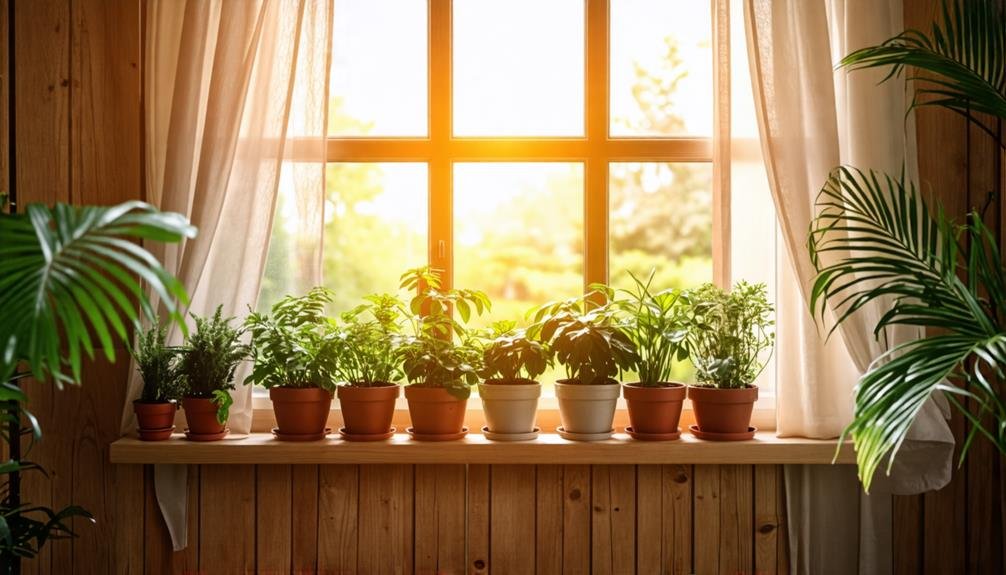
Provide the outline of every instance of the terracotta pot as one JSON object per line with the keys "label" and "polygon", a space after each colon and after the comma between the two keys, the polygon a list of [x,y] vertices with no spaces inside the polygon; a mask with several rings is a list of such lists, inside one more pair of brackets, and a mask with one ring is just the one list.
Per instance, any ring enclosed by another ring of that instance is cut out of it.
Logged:
{"label": "terracotta pot", "polygon": [[210,435],[223,433],[225,425],[218,423],[216,416],[217,414],[217,406],[211,399],[205,398],[186,397],[182,399],[182,405],[185,412],[188,429],[189,433],[196,435]]}
{"label": "terracotta pot", "polygon": [[749,431],[753,409],[758,396],[758,390],[756,386],[734,389],[722,389],[710,387],[688,386],[688,396],[692,403],[697,427],[704,432],[724,434],[728,433],[747,434]]}
{"label": "terracotta pot", "polygon": [[137,400],[133,402],[133,409],[137,419],[137,428],[144,430],[162,430],[172,427],[174,424],[175,415],[177,411],[177,402],[173,401],[147,402]]}
{"label": "terracotta pot", "polygon": [[672,439],[672,435],[679,433],[679,423],[683,402],[686,396],[686,386],[676,383],[666,383],[659,386],[644,386],[637,383],[623,385],[623,394],[626,400],[631,429],[641,436],[648,435],[666,435],[665,439]]}
{"label": "terracotta pot", "polygon": [[572,380],[558,380],[555,385],[555,392],[559,403],[560,419],[564,431],[575,434],[604,434],[611,431],[614,414],[621,387],[613,378],[608,384],[587,384],[571,383]]}
{"label": "terracotta pot", "polygon": [[497,434],[522,434],[534,432],[538,400],[541,393],[541,384],[530,380],[518,380],[514,383],[505,383],[500,380],[488,380],[478,386],[488,431]]}
{"label": "terracotta pot", "polygon": [[395,403],[400,393],[400,386],[393,384],[384,384],[379,386],[371,387],[341,386],[337,388],[337,392],[343,417],[345,433],[349,435],[378,435],[387,433],[390,429],[395,407]]}
{"label": "terracotta pot", "polygon": [[463,432],[467,402],[467,399],[460,399],[450,394],[447,389],[436,387],[420,387],[412,385],[405,387],[405,395],[407,399],[412,426],[413,435],[431,436],[431,440],[436,436],[453,437]]}
{"label": "terracotta pot", "polygon": [[277,425],[276,434],[280,436],[312,436],[320,434],[324,435],[333,397],[333,392],[318,387],[304,388],[274,387],[269,390]]}

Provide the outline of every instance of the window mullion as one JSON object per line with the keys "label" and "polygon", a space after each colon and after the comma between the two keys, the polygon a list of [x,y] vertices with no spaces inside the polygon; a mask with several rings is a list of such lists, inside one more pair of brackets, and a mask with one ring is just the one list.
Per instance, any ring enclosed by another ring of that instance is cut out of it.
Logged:
{"label": "window mullion", "polygon": [[429,0],[430,43],[429,56],[430,115],[429,119],[431,151],[429,171],[429,240],[428,249],[430,266],[443,271],[442,281],[445,288],[453,286],[453,220],[451,159],[450,154],[452,94],[451,79],[452,54],[451,49],[451,0]]}
{"label": "window mullion", "polygon": [[727,287],[731,282],[731,175],[730,162],[731,158],[730,75],[730,0],[712,0],[711,5],[712,14],[714,113],[713,152],[713,233],[712,237],[714,282],[721,287]]}
{"label": "window mullion", "polygon": [[586,111],[586,129],[588,144],[588,155],[585,168],[584,261],[584,277],[585,287],[591,283],[608,281],[608,160],[606,156],[606,143],[608,136],[608,30],[609,0],[586,0],[586,73],[585,77]]}

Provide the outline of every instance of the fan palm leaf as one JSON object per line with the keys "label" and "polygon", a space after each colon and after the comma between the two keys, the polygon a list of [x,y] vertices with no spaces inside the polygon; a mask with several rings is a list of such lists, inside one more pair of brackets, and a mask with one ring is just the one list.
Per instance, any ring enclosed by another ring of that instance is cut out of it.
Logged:
{"label": "fan palm leaf", "polygon": [[906,66],[915,69],[908,78],[916,81],[916,95],[911,106],[941,106],[966,116],[995,138],[1003,147],[1006,143],[996,135],[996,125],[976,120],[972,113],[983,113],[1006,119],[1006,20],[998,3],[992,0],[967,0],[958,2],[944,1],[937,21],[932,24],[928,34],[918,30],[908,30],[880,45],[857,50],[844,58],[840,65],[853,69],[882,67],[890,69],[887,78],[901,74]]}
{"label": "fan palm leaf", "polygon": [[[137,240],[176,242],[195,235],[195,230],[181,214],[161,212],[146,203],[134,201],[108,207],[89,207],[29,205],[23,214],[0,217],[0,344],[0,382],[9,379],[23,360],[36,378],[51,377],[58,385],[79,381],[82,357],[93,357],[97,346],[110,361],[115,359],[115,341],[127,338],[127,323],[137,323],[139,308],[150,318],[154,314],[141,283],[150,286],[176,321],[182,322],[174,302],[188,303],[185,289]],[[5,390],[0,387],[0,399],[7,399]]]}
{"label": "fan palm leaf", "polygon": [[[880,339],[888,328],[899,325],[938,330],[935,335],[894,346],[877,358],[858,383],[853,421],[842,434],[853,436],[860,477],[866,489],[884,457],[889,457],[888,469],[912,422],[928,398],[937,390],[974,399],[982,412],[993,412],[1000,423],[1006,421],[1006,409],[987,373],[1001,377],[1006,361],[1006,336],[1001,327],[1006,282],[995,239],[977,213],[969,214],[967,225],[958,228],[940,211],[932,213],[913,185],[887,175],[844,167],[834,170],[819,195],[809,237],[809,253],[818,273],[811,290],[810,307],[822,319],[827,309],[835,309],[837,320],[831,331],[869,303],[881,300],[886,310],[877,323],[874,334]],[[1001,450],[1006,451],[1006,437],[1001,424],[990,430],[957,400],[952,400],[975,424],[973,434],[981,433],[992,439]],[[965,389],[947,382],[955,379],[968,383]]]}

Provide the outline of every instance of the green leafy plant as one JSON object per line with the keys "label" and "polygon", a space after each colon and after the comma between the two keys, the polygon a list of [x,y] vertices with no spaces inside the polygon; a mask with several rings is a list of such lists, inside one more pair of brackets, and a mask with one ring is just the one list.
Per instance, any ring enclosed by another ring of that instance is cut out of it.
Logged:
{"label": "green leafy plant", "polygon": [[341,380],[352,386],[362,387],[379,386],[399,381],[402,376],[402,369],[395,346],[401,335],[403,318],[401,311],[405,304],[398,298],[389,294],[373,294],[364,297],[365,303],[343,314],[337,331],[339,355],[336,368]]}
{"label": "green leafy plant", "polygon": [[774,347],[773,308],[767,299],[766,285],[739,281],[729,292],[709,283],[683,293],[690,325],[688,335],[689,357],[696,369],[696,385],[730,389],[745,388],[752,384],[764,368]]}
{"label": "green leafy plant", "polygon": [[545,371],[552,361],[551,354],[547,346],[528,335],[527,330],[516,327],[516,322],[508,320],[495,322],[487,335],[482,354],[481,376],[494,383],[511,384],[527,383],[535,381]]}
{"label": "green leafy plant", "polygon": [[[442,290],[438,272],[427,266],[406,271],[401,277],[400,287],[418,293],[410,300],[408,308],[402,310],[408,331],[399,338],[396,347],[410,385],[445,388],[455,397],[466,398],[470,395],[470,388],[478,382],[481,357],[481,349],[475,336],[465,326],[474,311],[478,316],[491,308],[491,302],[484,292],[467,289]],[[457,310],[461,318],[460,322],[452,316],[452,308]]]}
{"label": "green leafy plant", "polygon": [[[888,458],[887,472],[916,415],[934,392],[940,391],[973,424],[959,454],[962,462],[976,436],[983,436],[1006,454],[1006,407],[1000,385],[1006,368],[1006,282],[997,234],[985,225],[980,213],[973,210],[959,226],[938,209],[933,211],[906,178],[841,167],[834,170],[818,195],[816,217],[809,232],[809,251],[817,272],[809,306],[822,321],[826,309],[836,309],[836,327],[862,308],[879,300],[885,308],[873,331],[881,341],[888,328],[901,325],[925,329],[925,337],[890,347],[873,362],[857,384],[853,422],[844,430],[843,437],[852,436],[856,448],[859,476],[866,490],[884,458]],[[858,50],[841,61],[849,69],[888,67],[888,79],[912,67],[916,96],[912,106],[939,106],[964,115],[969,121],[991,133],[1005,149],[991,122],[979,119],[975,112],[987,113],[1000,122],[1006,118],[1006,30],[1002,8],[993,0],[973,0],[965,2],[946,2],[928,33],[910,29],[882,44]]]}
{"label": "green leafy plant", "polygon": [[325,308],[332,300],[333,293],[326,288],[316,287],[303,296],[286,296],[271,307],[271,314],[251,313],[246,320],[245,325],[251,334],[251,354],[254,360],[254,365],[251,375],[245,380],[245,384],[256,384],[268,388],[277,387],[334,389],[338,373],[339,348],[342,344],[335,324],[325,314]]}
{"label": "green leafy plant", "polygon": [[671,382],[673,362],[686,360],[689,355],[688,335],[689,331],[689,313],[680,289],[667,289],[654,293],[650,289],[656,272],[652,270],[644,283],[632,273],[628,272],[635,285],[631,290],[617,290],[623,296],[614,300],[614,305],[624,316],[622,328],[637,350],[637,357],[631,368],[638,374],[640,386],[659,386]]}
{"label": "green leafy plant", "polygon": [[587,294],[561,301],[547,303],[533,310],[533,323],[530,329],[531,336],[550,346],[558,363],[565,367],[568,382],[582,384],[605,384],[625,370],[630,369],[640,360],[634,345],[627,334],[617,306],[613,305],[614,291],[609,287],[594,283]]}
{"label": "green leafy plant", "polygon": [[233,379],[236,368],[248,355],[248,347],[241,342],[242,330],[231,325],[235,318],[222,316],[222,306],[218,306],[212,316],[202,317],[191,314],[197,328],[188,338],[180,353],[179,371],[185,383],[187,396],[198,398],[211,399],[218,409],[217,418],[219,423],[223,424],[227,421],[231,399],[227,392],[234,389]]}
{"label": "green leafy plant", "polygon": [[184,384],[178,370],[177,361],[179,357],[179,349],[166,345],[167,326],[156,321],[153,326],[137,338],[137,345],[133,351],[133,355],[143,382],[140,401],[145,402],[162,402],[178,400],[184,395]]}
{"label": "green leafy plant", "polygon": [[[195,237],[195,230],[182,215],[162,212],[143,202],[128,202],[110,207],[77,207],[61,204],[50,207],[36,204],[28,206],[24,214],[0,214],[0,313],[0,401],[5,401],[0,434],[9,446],[20,446],[25,434],[36,441],[42,434],[36,418],[24,408],[27,399],[17,382],[29,374],[41,381],[51,380],[58,386],[79,383],[82,360],[98,351],[114,362],[116,342],[127,342],[129,326],[138,327],[139,313],[154,318],[151,304],[136,278],[140,278],[158,295],[173,321],[180,321],[175,302],[187,303],[187,294],[182,286],[138,241],[177,242],[186,237]],[[17,571],[20,559],[35,557],[49,540],[74,537],[70,524],[73,518],[94,521],[90,513],[76,505],[57,510],[22,502],[17,477],[25,470],[44,474],[44,470],[29,461],[13,457],[0,465],[0,475],[4,477],[3,500],[0,504],[0,563]],[[8,425],[27,423],[24,432],[12,434]]]}

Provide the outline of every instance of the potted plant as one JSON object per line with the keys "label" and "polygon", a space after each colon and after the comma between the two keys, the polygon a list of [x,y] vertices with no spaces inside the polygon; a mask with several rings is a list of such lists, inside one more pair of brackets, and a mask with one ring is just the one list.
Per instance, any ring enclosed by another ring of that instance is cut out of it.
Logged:
{"label": "potted plant", "polygon": [[338,359],[336,369],[342,383],[337,389],[344,425],[339,431],[343,438],[353,441],[372,441],[390,438],[396,430],[391,425],[400,388],[396,382],[402,377],[401,366],[394,346],[401,332],[401,316],[402,302],[392,294],[366,295],[365,303],[342,315],[342,322],[338,329]]}
{"label": "potted plant", "polygon": [[688,313],[680,290],[668,289],[653,293],[650,289],[654,276],[652,271],[645,283],[629,272],[635,285],[633,290],[618,290],[624,297],[617,299],[615,304],[625,316],[623,330],[636,348],[637,355],[630,369],[638,375],[638,382],[623,384],[623,394],[626,400],[630,423],[626,431],[632,438],[643,440],[671,440],[680,438],[679,421],[683,403],[686,396],[686,388],[683,384],[671,381],[674,362],[688,358]]}
{"label": "potted plant", "polygon": [[534,423],[542,385],[536,380],[551,362],[550,352],[544,344],[528,336],[526,330],[517,328],[514,321],[501,321],[494,324],[482,353],[482,364],[481,375],[485,380],[477,386],[483,405],[486,422],[483,433],[489,440],[528,440],[537,437],[539,430]]}
{"label": "potted plant", "polygon": [[[464,418],[471,386],[477,383],[481,351],[477,341],[465,326],[473,310],[479,315],[490,308],[490,301],[484,293],[474,290],[460,289],[442,290],[438,274],[429,267],[412,269],[402,275],[401,288],[417,291],[406,310],[411,333],[399,337],[397,348],[408,383],[405,392],[413,427],[407,430],[415,440],[444,441],[458,439],[465,435]],[[462,321],[455,320],[451,314],[451,308],[456,308]]]}
{"label": "potted plant", "polygon": [[764,352],[771,353],[774,342],[772,306],[768,303],[765,284],[750,284],[741,280],[728,292],[709,283],[686,293],[690,327],[688,341],[691,360],[696,370],[696,384],[688,387],[688,396],[692,401],[696,422],[691,429],[698,438],[720,440],[740,440],[753,438],[756,429],[750,426],[754,404],[758,396],[758,388],[752,384],[764,368],[768,358]]}
{"label": "potted plant", "polygon": [[213,316],[207,317],[192,316],[197,328],[190,335],[180,353],[179,370],[186,388],[186,393],[182,401],[188,426],[186,438],[195,441],[214,441],[223,438],[228,432],[226,425],[232,400],[229,391],[234,389],[233,379],[236,367],[247,355],[247,347],[240,342],[242,331],[231,326],[234,317],[222,317],[222,306],[218,306]]}
{"label": "potted plant", "polygon": [[286,296],[271,307],[271,315],[256,313],[249,314],[245,324],[251,335],[251,354],[254,360],[254,368],[244,384],[258,384],[268,389],[277,424],[273,431],[277,439],[291,441],[310,441],[323,439],[330,430],[326,427],[336,380],[339,339],[335,324],[325,314],[325,306],[332,301],[332,292],[326,288],[316,287],[303,296]]}
{"label": "potted plant", "polygon": [[177,367],[178,349],[166,345],[166,326],[157,322],[148,330],[138,337],[138,346],[132,351],[143,385],[140,398],[133,402],[133,409],[137,419],[138,432],[141,440],[148,441],[156,441],[168,439],[174,430],[174,419],[178,407],[177,401],[183,394],[183,387]]}
{"label": "potted plant", "polygon": [[565,367],[567,377],[555,383],[555,389],[559,404],[561,426],[557,430],[562,437],[574,440],[590,441],[608,439],[613,433],[612,423],[620,387],[615,377],[623,370],[629,369],[637,360],[636,348],[625,332],[616,306],[612,305],[612,289],[595,283],[589,293],[579,297],[543,305],[536,310],[532,330],[533,336],[550,346],[558,363]]}

